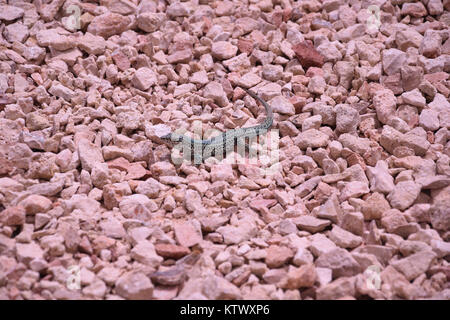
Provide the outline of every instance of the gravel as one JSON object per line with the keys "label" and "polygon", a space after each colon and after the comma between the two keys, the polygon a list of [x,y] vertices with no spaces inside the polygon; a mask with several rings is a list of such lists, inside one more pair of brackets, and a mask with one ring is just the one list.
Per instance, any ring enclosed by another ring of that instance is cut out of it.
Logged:
{"label": "gravel", "polygon": [[[374,25],[365,1],[328,0],[202,1],[55,1],[0,3],[0,299],[425,299],[450,299],[450,31],[450,0],[379,1],[381,22]],[[251,89],[272,105],[274,114],[273,129],[279,129],[278,160],[255,163],[229,163],[211,159],[199,165],[173,160],[170,147],[159,138],[171,131],[219,131],[256,125],[264,119],[264,110],[238,86]]]}

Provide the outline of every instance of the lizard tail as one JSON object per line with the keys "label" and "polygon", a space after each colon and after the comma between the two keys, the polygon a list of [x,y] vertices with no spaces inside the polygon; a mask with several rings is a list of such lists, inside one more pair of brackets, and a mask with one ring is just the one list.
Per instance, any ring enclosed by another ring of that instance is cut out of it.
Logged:
{"label": "lizard tail", "polygon": [[247,95],[248,94],[252,97],[257,100],[264,106],[266,113],[266,119],[263,124],[266,128],[267,129],[269,129],[271,127],[273,119],[273,112],[271,106],[258,95],[255,93],[243,87],[239,86],[241,88],[246,91]]}

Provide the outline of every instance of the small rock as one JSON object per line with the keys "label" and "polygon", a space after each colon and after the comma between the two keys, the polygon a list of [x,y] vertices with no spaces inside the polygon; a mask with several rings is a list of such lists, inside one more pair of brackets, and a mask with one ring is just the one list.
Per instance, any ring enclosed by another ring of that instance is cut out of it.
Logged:
{"label": "small rock", "polygon": [[190,223],[186,222],[187,223],[176,223],[174,226],[175,237],[178,243],[182,246],[187,247],[191,247],[197,244],[203,240],[202,234]]}
{"label": "small rock", "polygon": [[211,52],[212,56],[216,58],[216,59],[223,60],[229,59],[235,56],[237,52],[238,48],[230,43],[231,42],[223,41],[217,41],[212,44]]}
{"label": "small rock", "polygon": [[[151,213],[157,210],[159,208],[154,201],[149,199],[145,195],[137,194],[126,196],[122,199],[119,195],[119,203],[118,205],[123,216],[127,218],[136,219],[143,221],[147,221],[151,217]],[[122,192],[128,192],[125,190],[116,189],[117,191],[111,189],[115,196],[121,193],[124,195],[126,194]],[[105,188],[103,197],[105,198]]]}
{"label": "small rock", "polygon": [[91,22],[88,27],[87,31],[95,35],[101,36],[105,38],[108,38],[113,35],[120,34],[126,30],[131,21],[129,17],[125,16],[115,13],[108,12],[95,17]]}
{"label": "small rock", "polygon": [[175,2],[168,6],[166,12],[169,17],[187,17],[190,13],[190,11],[188,7],[183,3]]}
{"label": "small rock", "polygon": [[71,101],[71,100],[75,95],[74,91],[66,87],[61,84],[56,82],[54,81],[52,84],[52,85],[48,91],[49,91],[49,93],[55,96],[63,99],[67,101]]}
{"label": "small rock", "polygon": [[430,15],[440,15],[443,11],[443,5],[442,0],[430,0],[427,5],[428,11]]}
{"label": "small rock", "polygon": [[266,263],[269,268],[278,268],[282,266],[290,260],[294,255],[291,249],[287,248],[288,247],[283,247],[272,245],[265,251],[267,251],[267,255],[265,261]]}
{"label": "small rock", "polygon": [[314,94],[320,95],[324,93],[326,88],[326,83],[323,77],[321,76],[313,76],[310,80],[308,84],[308,91]]}
{"label": "small rock", "polygon": [[396,105],[397,101],[394,94],[391,90],[386,89],[380,90],[376,92],[373,98],[373,104],[376,111],[378,119],[381,123],[386,124],[390,123],[392,116],[396,111]]}
{"label": "small rock", "polygon": [[276,96],[268,102],[272,107],[273,105],[273,111],[281,114],[290,115],[294,115],[295,113],[295,108],[293,104],[283,96]]}
{"label": "small rock", "polygon": [[340,226],[344,229],[358,235],[362,236],[364,231],[364,217],[362,213],[360,212],[345,212],[342,217]]}
{"label": "small rock", "polygon": [[184,268],[175,267],[168,270],[159,272],[152,273],[150,276],[151,280],[156,283],[161,285],[168,286],[175,286],[180,284],[185,280],[186,272],[182,269]]}
{"label": "small rock", "polygon": [[165,14],[160,12],[159,13],[149,12],[142,12],[144,13],[140,13],[137,17],[137,24],[140,29],[146,32],[152,33],[158,30],[164,22],[166,18]]}
{"label": "small rock", "polygon": [[6,226],[20,226],[24,224],[25,222],[26,212],[23,206],[16,206],[14,207],[10,207],[3,210],[0,214],[0,223]]}
{"label": "small rock", "polygon": [[205,86],[204,91],[204,96],[205,98],[209,98],[215,101],[219,106],[224,107],[228,104],[228,99],[223,89],[222,85],[216,82],[211,82]]}
{"label": "small rock", "polygon": [[442,39],[441,35],[433,30],[426,30],[425,35],[419,48],[419,53],[428,58],[436,58],[440,56],[441,54],[441,47]]}
{"label": "small rock", "polygon": [[236,179],[233,172],[232,166],[228,164],[219,164],[217,165],[213,165],[211,168],[211,182],[222,181],[232,182]]}
{"label": "small rock", "polygon": [[383,51],[382,56],[382,63],[384,72],[388,75],[391,75],[400,72],[400,70],[403,65],[406,61],[407,55],[406,57],[406,53],[400,50],[396,49],[387,49]]}
{"label": "small rock", "polygon": [[313,233],[319,232],[323,230],[332,223],[328,220],[319,219],[309,215],[305,215],[298,218],[293,219],[293,221],[297,226],[300,229]]}
{"label": "small rock", "polygon": [[356,289],[355,288],[355,277],[343,277],[321,287],[317,290],[316,295],[317,300],[334,300],[347,297],[351,297],[355,296]]}
{"label": "small rock", "polygon": [[130,256],[137,261],[141,263],[152,267],[153,268],[157,268],[162,263],[163,259],[156,253],[154,245],[150,241],[142,240],[137,243],[135,247],[131,251]]}
{"label": "small rock", "polygon": [[154,287],[150,280],[144,273],[140,272],[134,272],[125,274],[118,279],[115,284],[115,289],[118,294],[123,297],[127,299],[134,300],[148,300],[152,299]]}
{"label": "small rock", "polygon": [[32,260],[37,259],[43,259],[44,255],[44,251],[42,250],[40,246],[33,242],[29,243],[17,243],[16,246],[16,252],[17,260],[26,264],[29,264]]}
{"label": "small rock", "polygon": [[10,5],[7,5],[3,4],[1,5],[0,6],[0,20],[3,20],[8,22],[16,20],[16,19],[20,18],[24,15],[24,11],[22,8]]}
{"label": "small rock", "polygon": [[392,262],[391,261],[391,265],[405,276],[407,280],[411,281],[427,271],[430,266],[432,262],[436,257],[436,253],[429,251],[422,251],[415,254],[409,256],[405,258]]}
{"label": "small rock", "polygon": [[388,167],[387,163],[383,160],[379,160],[374,167],[366,166],[366,172],[370,182],[372,192],[377,192],[387,194],[393,190],[395,186],[393,177],[389,174]]}
{"label": "small rock", "polygon": [[388,232],[392,232],[398,227],[403,226],[407,224],[406,218],[404,216],[399,210],[395,209],[391,209],[386,211],[382,214],[382,218],[381,221],[383,227],[385,227]]}
{"label": "small rock", "polygon": [[309,249],[314,255],[314,256],[318,257],[337,248],[336,244],[329,239],[324,235],[320,233],[317,233],[310,237],[311,242],[309,248]]}
{"label": "small rock", "polygon": [[148,89],[157,82],[157,78],[155,73],[150,69],[146,67],[141,67],[143,68],[140,68],[136,71],[132,80],[133,85],[140,90],[144,91]]}
{"label": "small rock", "polygon": [[348,183],[347,183],[341,192],[340,199],[342,201],[344,201],[350,198],[357,198],[367,193],[370,191],[368,187],[367,183],[359,181],[353,181]]}
{"label": "small rock", "polygon": [[333,278],[352,276],[357,274],[361,271],[360,266],[347,250],[340,248],[335,249],[321,255],[315,262],[316,266],[320,267],[329,268],[333,270]]}
{"label": "small rock", "polygon": [[8,25],[3,32],[3,34],[8,42],[15,42],[15,41],[23,43],[27,38],[29,36],[29,32],[28,27],[24,25],[18,22]]}
{"label": "small rock", "polygon": [[78,43],[78,47],[82,50],[88,53],[88,54],[99,55],[103,53],[106,47],[106,43],[103,37],[94,35],[88,32],[87,31],[79,41]]}
{"label": "small rock", "polygon": [[404,210],[412,205],[419,195],[421,189],[420,185],[419,185],[412,181],[403,181],[398,183],[387,197],[392,207],[400,210]]}
{"label": "small rock", "polygon": [[177,245],[160,243],[155,245],[155,249],[158,255],[162,256],[163,258],[176,259],[182,258],[184,256],[190,253],[190,252],[189,248],[183,246],[179,246]]}
{"label": "small rock", "polygon": [[314,258],[310,251],[304,248],[299,248],[294,256],[292,261],[294,265],[299,266],[311,263],[314,261]]}
{"label": "small rock", "polygon": [[391,289],[393,294],[397,295],[406,299],[413,299],[416,294],[416,287],[411,284],[405,277],[392,266],[387,266],[381,273],[380,275],[382,283],[389,285]]}
{"label": "small rock", "polygon": [[387,246],[379,245],[364,245],[366,246],[361,246],[355,249],[353,252],[357,253],[361,253],[370,254],[374,255],[381,264],[386,265],[387,265],[389,261],[392,257],[394,255],[395,249],[391,247]]}
{"label": "small rock", "polygon": [[24,208],[27,215],[33,215],[37,213],[44,213],[51,209],[52,205],[52,201],[45,197],[40,195],[30,195],[18,204]]}
{"label": "small rock", "polygon": [[315,268],[313,264],[302,265],[300,268],[294,268],[288,272],[286,278],[282,280],[279,286],[285,289],[289,289],[293,290],[295,289],[312,287],[316,280],[316,275]]}
{"label": "small rock", "polygon": [[423,4],[420,2],[416,2],[412,3],[403,3],[401,10],[401,14],[404,15],[409,15],[416,18],[425,16],[427,15],[427,11]]}
{"label": "small rock", "polygon": [[329,141],[329,136],[322,132],[318,130],[314,129],[310,129],[304,132],[303,132],[298,136],[296,140],[296,144],[302,149],[305,149],[309,147],[314,148],[326,147]]}
{"label": "small rock", "polygon": [[356,109],[344,104],[340,104],[335,108],[336,112],[336,129],[340,132],[344,133],[349,132],[356,132],[358,125],[360,120],[358,111]]}
{"label": "small rock", "polygon": [[440,125],[439,118],[439,114],[435,110],[429,109],[424,109],[420,114],[419,121],[419,125],[428,131],[435,131],[439,129]]}
{"label": "small rock", "polygon": [[353,234],[352,233],[345,230],[336,225],[334,225],[329,235],[330,240],[332,240],[338,246],[342,248],[350,248],[352,249],[358,247],[362,242],[362,238]]}
{"label": "small rock", "polygon": [[422,108],[425,106],[426,101],[419,90],[420,89],[414,89],[414,90],[406,92],[404,92],[401,96],[404,102],[408,104]]}
{"label": "small rock", "polygon": [[450,177],[449,177],[445,175],[437,175],[435,176],[427,176],[416,179],[416,184],[417,182],[420,186],[421,184],[422,189],[440,189],[450,185]]}
{"label": "small rock", "polygon": [[361,209],[364,216],[364,220],[381,219],[383,212],[387,211],[387,210],[391,209],[389,203],[381,193],[375,192],[367,198]]}
{"label": "small rock", "polygon": [[180,50],[175,52],[168,56],[167,57],[167,62],[171,63],[172,64],[183,63],[187,63],[192,60],[192,50],[190,49],[183,49],[185,50]]}
{"label": "small rock", "polygon": [[444,258],[450,256],[450,243],[448,242],[441,241],[437,240],[431,240],[431,245],[432,249],[437,255],[437,257],[442,258]]}
{"label": "small rock", "polygon": [[104,161],[101,149],[87,140],[88,139],[81,139],[78,144],[78,152],[81,163],[83,169],[89,172],[99,163],[105,162]]}
{"label": "small rock", "polygon": [[321,67],[324,63],[324,57],[315,49],[313,45],[308,42],[303,42],[296,45],[292,48],[303,67],[306,69],[310,67]]}

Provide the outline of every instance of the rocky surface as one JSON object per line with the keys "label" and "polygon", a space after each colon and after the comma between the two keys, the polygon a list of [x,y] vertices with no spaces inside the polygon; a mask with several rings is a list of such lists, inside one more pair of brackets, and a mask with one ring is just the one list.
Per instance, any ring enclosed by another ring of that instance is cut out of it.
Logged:
{"label": "rocky surface", "polygon": [[[0,1],[0,299],[450,299],[450,27],[450,0],[374,1],[380,8],[379,29],[367,9],[371,1],[344,0],[180,1],[174,0],[26,1]],[[279,162],[274,173],[248,163],[233,164],[210,161],[200,165],[173,163],[170,148],[157,137],[179,128],[193,131],[196,119],[207,129],[224,130],[254,125],[263,119],[264,109],[235,85],[250,88],[269,101],[274,110],[274,129],[280,130]],[[69,7],[79,7],[79,17]]]}

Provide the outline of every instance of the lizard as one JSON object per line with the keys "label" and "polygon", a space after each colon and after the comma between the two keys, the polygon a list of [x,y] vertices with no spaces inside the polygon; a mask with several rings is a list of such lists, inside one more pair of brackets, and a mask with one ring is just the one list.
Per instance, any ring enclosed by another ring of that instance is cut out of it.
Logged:
{"label": "lizard", "polygon": [[255,137],[262,133],[265,133],[273,125],[273,112],[271,106],[259,96],[255,93],[245,88],[241,88],[248,94],[259,102],[264,106],[266,113],[266,117],[263,122],[255,126],[228,130],[215,137],[205,140],[193,139],[187,136],[174,133],[167,134],[161,137],[163,141],[171,143],[177,142],[181,142],[183,146],[183,150],[189,150],[194,152],[194,162],[196,157],[202,161],[209,157],[214,153],[216,157],[221,156],[234,149],[235,144],[244,142],[246,147],[249,148],[248,144],[245,143],[245,139]]}

